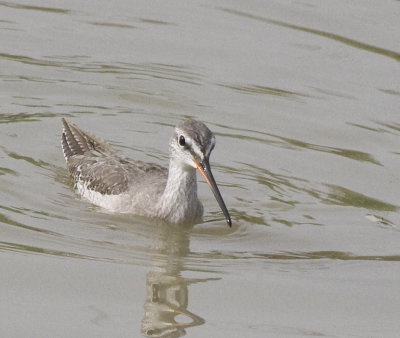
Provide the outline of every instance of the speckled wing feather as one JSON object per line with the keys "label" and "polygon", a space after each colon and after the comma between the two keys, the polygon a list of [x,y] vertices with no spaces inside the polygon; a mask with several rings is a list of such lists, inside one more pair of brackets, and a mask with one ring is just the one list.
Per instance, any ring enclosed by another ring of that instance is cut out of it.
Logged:
{"label": "speckled wing feather", "polygon": [[76,183],[79,182],[86,185],[87,189],[109,195],[121,194],[129,189],[154,182],[158,184],[166,182],[167,176],[167,169],[159,165],[137,161],[118,155],[116,151],[106,142],[79,129],[78,127],[62,118],[63,125],[62,145],[64,156],[66,160],[68,168]]}

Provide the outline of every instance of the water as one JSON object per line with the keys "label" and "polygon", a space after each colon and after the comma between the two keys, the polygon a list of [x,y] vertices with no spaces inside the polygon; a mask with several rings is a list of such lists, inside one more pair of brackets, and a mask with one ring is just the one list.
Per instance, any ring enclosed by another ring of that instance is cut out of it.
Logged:
{"label": "water", "polygon": [[[45,1],[36,2],[0,2],[0,248],[1,272],[0,334],[5,337],[135,337],[139,336],[286,337],[396,337],[400,329],[400,253],[399,174],[400,30],[398,1],[281,1],[221,2],[71,1]],[[184,116],[203,120],[217,136],[217,145],[211,157],[214,174],[234,221],[229,230],[211,192],[200,177],[200,195],[205,207],[204,222],[191,229],[161,226],[139,217],[107,214],[75,195],[60,148],[61,117],[69,118],[80,127],[106,139],[125,154],[141,160],[167,165],[167,143],[174,127]]]}

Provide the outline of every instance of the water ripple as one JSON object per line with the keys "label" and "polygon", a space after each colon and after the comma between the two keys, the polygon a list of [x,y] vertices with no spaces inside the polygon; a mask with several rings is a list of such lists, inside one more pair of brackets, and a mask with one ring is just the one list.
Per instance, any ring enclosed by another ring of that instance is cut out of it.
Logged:
{"label": "water ripple", "polygon": [[324,37],[350,46],[356,48],[391,58],[397,61],[400,61],[400,53],[365,43],[343,36],[336,34],[303,26],[296,25],[285,22],[256,15],[248,13],[233,9],[225,8],[218,8],[222,11],[232,14],[271,24],[296,30]]}
{"label": "water ripple", "polygon": [[297,139],[282,136],[275,134],[257,131],[238,128],[233,128],[225,125],[217,124],[218,126],[231,131],[233,130],[238,131],[238,133],[226,132],[217,132],[214,134],[231,138],[240,139],[275,145],[279,145],[287,149],[305,149],[327,153],[343,157],[362,162],[369,162],[381,166],[383,165],[370,154],[358,150],[322,145],[311,143]]}
{"label": "water ripple", "polygon": [[17,9],[31,10],[48,12],[62,14],[70,14],[71,12],[70,10],[62,9],[63,8],[44,7],[40,6],[28,5],[14,3],[2,1],[0,1],[0,6],[2,6]]}

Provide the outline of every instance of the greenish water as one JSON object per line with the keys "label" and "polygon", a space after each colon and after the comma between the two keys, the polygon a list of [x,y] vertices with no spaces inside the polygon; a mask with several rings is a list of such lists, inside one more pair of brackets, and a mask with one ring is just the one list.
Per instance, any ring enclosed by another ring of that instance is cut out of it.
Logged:
{"label": "greenish water", "polygon": [[[177,337],[185,335],[192,337],[397,337],[400,329],[400,217],[399,210],[400,126],[399,1],[337,1],[331,2],[304,1],[232,2],[76,2],[0,2],[0,256],[1,272],[0,335],[6,337]],[[233,227],[229,229],[207,185],[199,178],[200,195],[205,208],[204,222],[191,228],[161,226],[136,216],[108,214],[76,196],[63,158],[60,143],[62,117],[67,117],[82,128],[110,141],[112,145],[133,158],[168,165],[168,142],[174,126],[183,118],[192,117],[203,120],[216,135],[217,143],[211,159],[214,174],[232,216]]]}

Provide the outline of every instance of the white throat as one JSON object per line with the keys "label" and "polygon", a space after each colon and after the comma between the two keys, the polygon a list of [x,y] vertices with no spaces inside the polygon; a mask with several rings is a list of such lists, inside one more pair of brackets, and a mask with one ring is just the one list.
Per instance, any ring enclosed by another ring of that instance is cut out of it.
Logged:
{"label": "white throat", "polygon": [[163,194],[162,194],[158,203],[159,216],[173,223],[180,223],[184,221],[193,222],[197,221],[201,218],[203,210],[202,206],[197,197],[197,185],[196,170],[192,167],[183,165],[181,162],[171,159],[170,162],[168,177],[166,186]]}

